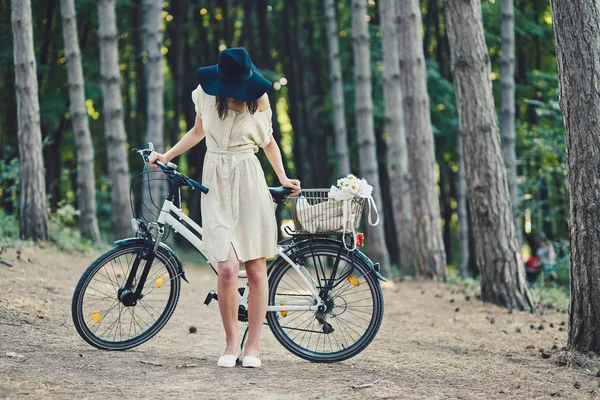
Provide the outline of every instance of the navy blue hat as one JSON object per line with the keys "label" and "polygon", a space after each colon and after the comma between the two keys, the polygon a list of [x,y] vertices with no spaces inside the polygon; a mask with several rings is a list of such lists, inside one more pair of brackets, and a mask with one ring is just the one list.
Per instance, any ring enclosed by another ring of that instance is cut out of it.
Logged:
{"label": "navy blue hat", "polygon": [[200,84],[205,93],[215,96],[223,96],[246,102],[257,100],[268,90],[272,83],[261,75],[256,67],[252,62],[248,53],[244,48],[230,48],[222,51],[219,56],[218,64],[210,66],[199,68],[197,72]]}

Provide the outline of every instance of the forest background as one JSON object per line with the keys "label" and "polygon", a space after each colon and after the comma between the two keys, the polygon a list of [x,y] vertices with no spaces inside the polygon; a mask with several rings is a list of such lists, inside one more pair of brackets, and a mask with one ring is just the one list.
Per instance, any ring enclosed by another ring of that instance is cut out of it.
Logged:
{"label": "forest background", "polygon": [[[340,177],[336,156],[324,2],[317,0],[287,1],[183,0],[162,3],[164,74],[164,141],[170,147],[193,125],[195,113],[190,93],[197,85],[196,68],[217,63],[219,51],[230,47],[245,46],[265,77],[275,83],[269,93],[274,110],[274,134],[283,151],[288,176],[300,178],[304,187],[328,187]],[[548,237],[557,248],[559,281],[568,285],[568,200],[564,134],[557,96],[558,81],[549,2],[516,0],[515,5],[515,115],[518,192],[517,215],[523,240],[525,258],[536,250],[539,237]],[[76,149],[70,114],[66,59],[61,27],[59,0],[32,0],[33,30],[38,79],[46,189],[50,211],[50,236],[63,248],[86,247],[77,230],[77,186]],[[460,261],[458,199],[466,197],[459,183],[459,163],[457,147],[458,118],[442,0],[424,0],[420,2],[423,24],[423,47],[427,68],[427,82],[435,144],[436,176],[446,261],[452,271]],[[108,174],[102,102],[97,3],[92,0],[75,1],[85,85],[85,102],[95,154],[96,200],[99,225],[104,242],[114,238],[110,179]],[[3,111],[0,115],[0,237],[19,238],[18,196],[19,164],[10,1],[0,0],[0,101]],[[142,0],[118,0],[116,6],[121,91],[128,148],[143,147],[147,141],[147,54],[143,45]],[[392,197],[389,177],[383,82],[383,58],[380,10],[374,0],[369,0],[367,12],[372,80],[373,115],[384,216],[392,216]],[[360,153],[356,124],[351,1],[336,1],[336,9],[351,170],[359,175]],[[501,99],[501,1],[481,1],[486,42],[489,50],[494,96],[499,119]],[[200,181],[205,147],[204,142],[176,160],[182,172]],[[394,223],[385,224],[386,243],[392,266],[398,266],[400,257]],[[200,220],[199,194],[183,190],[183,208],[196,220]],[[129,151],[128,164],[132,176],[143,170],[140,157]],[[280,185],[263,155],[259,155],[271,186]],[[472,250],[468,267],[474,276],[478,272]]]}

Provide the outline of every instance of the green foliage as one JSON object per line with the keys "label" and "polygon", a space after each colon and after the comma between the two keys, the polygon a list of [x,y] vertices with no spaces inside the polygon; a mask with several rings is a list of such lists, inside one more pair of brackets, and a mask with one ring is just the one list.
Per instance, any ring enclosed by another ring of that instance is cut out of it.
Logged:
{"label": "green foliage", "polygon": [[454,286],[458,289],[470,293],[480,294],[481,290],[480,281],[471,277],[462,277],[455,271],[451,270],[448,272],[447,281],[448,284]]}
{"label": "green foliage", "polygon": [[65,204],[54,213],[50,215],[49,222],[49,231],[51,240],[60,251],[73,251],[84,252],[99,249],[103,243],[96,243],[82,238],[78,230],[77,223],[77,219],[79,212],[70,204]]}
{"label": "green foliage", "polygon": [[18,213],[14,213],[10,214],[6,213],[1,207],[0,210],[0,239],[4,241],[11,240],[19,240],[19,222]]}
{"label": "green foliage", "polygon": [[534,302],[538,308],[554,308],[560,312],[567,312],[569,308],[570,295],[568,288],[563,285],[559,285],[554,283],[547,285],[544,284],[542,279],[539,279],[534,286],[530,289]]}
{"label": "green foliage", "polygon": [[[534,303],[538,309],[543,308],[553,308],[560,312],[564,312],[568,310],[570,300],[568,287],[564,285],[555,283],[545,284],[541,275],[532,288],[530,289]],[[479,280],[471,277],[461,277],[454,271],[449,271],[447,283],[467,293],[481,294],[481,288]]]}
{"label": "green foliage", "polygon": [[17,194],[19,182],[19,161],[16,157],[6,161],[0,160],[0,200],[2,200],[2,206],[1,210],[10,209],[17,209]]}

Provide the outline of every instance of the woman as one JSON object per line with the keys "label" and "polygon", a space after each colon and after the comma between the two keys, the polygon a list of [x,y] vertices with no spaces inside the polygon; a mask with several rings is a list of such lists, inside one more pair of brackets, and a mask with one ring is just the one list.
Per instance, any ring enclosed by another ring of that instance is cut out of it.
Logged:
{"label": "woman", "polygon": [[221,51],[217,65],[200,68],[197,72],[200,84],[191,94],[196,112],[195,125],[177,144],[164,154],[152,153],[149,158],[151,166],[157,159],[165,163],[189,149],[206,137],[207,150],[203,170],[202,183],[211,190],[200,199],[203,225],[203,252],[209,253],[218,263],[218,303],[226,335],[226,347],[217,364],[223,367],[234,367],[241,354],[239,348],[237,279],[240,261],[244,262],[250,287],[248,318],[249,330],[242,363],[243,367],[259,367],[262,361],[258,358],[261,329],[266,315],[268,282],[266,272],[266,258],[275,256],[277,252],[277,225],[271,196],[260,163],[255,155],[259,147],[263,148],[282,185],[291,189],[294,194],[301,190],[300,181],[286,177],[279,148],[272,136],[272,114],[266,92],[272,84],[260,74],[244,48],[234,48]]}

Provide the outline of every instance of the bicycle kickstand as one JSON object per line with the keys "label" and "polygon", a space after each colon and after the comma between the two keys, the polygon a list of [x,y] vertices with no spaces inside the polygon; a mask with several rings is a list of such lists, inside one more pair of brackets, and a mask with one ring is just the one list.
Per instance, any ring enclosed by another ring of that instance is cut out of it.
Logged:
{"label": "bicycle kickstand", "polygon": [[240,345],[240,354],[243,355],[243,353],[246,341],[247,340],[248,330],[249,327],[247,325],[243,335]]}

